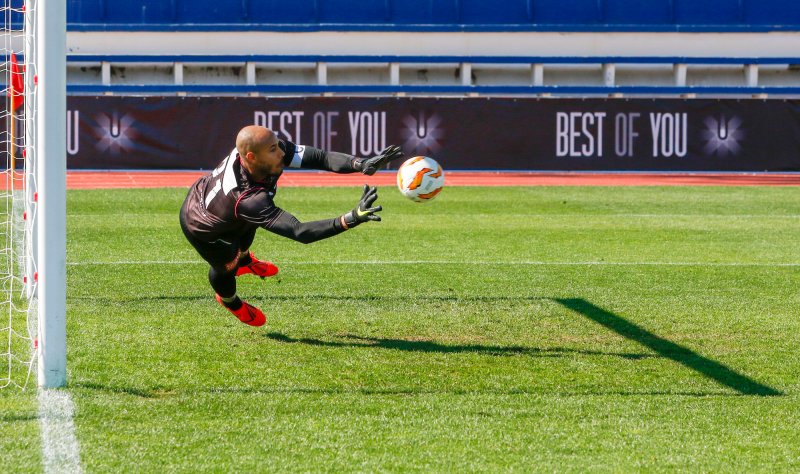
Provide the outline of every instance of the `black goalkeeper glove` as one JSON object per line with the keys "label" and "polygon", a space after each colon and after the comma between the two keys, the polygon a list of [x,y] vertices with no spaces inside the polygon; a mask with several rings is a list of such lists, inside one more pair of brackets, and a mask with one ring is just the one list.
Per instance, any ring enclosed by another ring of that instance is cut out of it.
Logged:
{"label": "black goalkeeper glove", "polygon": [[403,157],[403,153],[399,146],[391,145],[386,148],[377,156],[370,158],[363,158],[355,160],[355,167],[365,175],[372,175],[386,164],[392,161]]}
{"label": "black goalkeeper glove", "polygon": [[343,228],[347,229],[368,221],[381,221],[381,217],[374,213],[382,211],[382,206],[371,207],[377,199],[377,187],[369,187],[365,183],[362,197],[355,209],[341,216],[341,221]]}

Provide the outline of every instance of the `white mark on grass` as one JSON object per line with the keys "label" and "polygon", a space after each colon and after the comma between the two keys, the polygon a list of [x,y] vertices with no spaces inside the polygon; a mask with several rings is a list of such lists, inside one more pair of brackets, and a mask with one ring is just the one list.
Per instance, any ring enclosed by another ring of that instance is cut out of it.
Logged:
{"label": "white mark on grass", "polygon": [[[454,260],[342,260],[338,261],[299,261],[295,262],[287,261],[277,263],[290,266],[313,265],[421,265],[429,264],[434,265],[496,265],[539,266],[690,266],[723,267],[800,267],[800,262],[658,262],[654,261],[644,262],[581,261],[577,262],[551,261],[484,261],[470,260],[466,261]],[[202,260],[144,260],[142,261],[120,261],[68,262],[67,266],[137,265],[208,265]]]}
{"label": "white mark on grass", "polygon": [[[800,214],[660,214],[622,213],[604,214],[598,213],[594,214],[564,213],[525,213],[507,214],[503,213],[503,218],[574,218],[589,219],[594,218],[598,219],[621,218],[652,218],[656,219],[669,218],[689,218],[704,219],[709,218],[732,219],[795,219],[800,218]],[[448,213],[448,217],[454,217],[459,219],[470,218],[472,217],[481,219],[486,218],[497,218],[497,214],[487,213]]]}
{"label": "white mark on grass", "polygon": [[81,468],[79,446],[75,433],[75,427],[73,421],[74,405],[68,392],[61,390],[54,390],[40,389],[38,393],[39,417],[42,436],[44,473],[82,473]]}
{"label": "white mark on grass", "polygon": [[[503,214],[503,217],[518,218],[545,218],[549,217],[564,218],[574,217],[585,218],[693,218],[752,219],[766,218],[771,219],[800,219],[800,214],[728,214],[716,213],[704,214],[700,213],[694,214],[666,213],[662,214],[654,213],[616,213],[604,214],[600,213],[588,214],[554,212],[552,213],[517,213]],[[164,213],[154,212],[150,213],[113,213],[114,219],[141,218],[151,220],[155,217],[174,218],[174,212]],[[481,218],[491,217],[496,218],[498,214],[490,213],[477,213],[473,212],[465,213],[451,212],[447,216],[453,216],[459,219],[472,217]],[[67,216],[73,218],[96,217],[109,217],[110,213],[72,213]],[[308,215],[308,219],[324,219],[327,215],[315,215]]]}

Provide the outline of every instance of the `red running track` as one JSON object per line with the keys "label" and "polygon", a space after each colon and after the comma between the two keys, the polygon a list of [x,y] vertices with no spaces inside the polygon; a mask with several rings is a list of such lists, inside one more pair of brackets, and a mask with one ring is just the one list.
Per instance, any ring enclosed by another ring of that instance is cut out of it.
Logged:
{"label": "red running track", "polygon": [[[800,186],[800,173],[597,173],[575,172],[473,172],[451,171],[446,174],[446,186],[687,186]],[[67,185],[69,189],[151,188],[161,187],[188,187],[205,172],[187,171],[145,172],[129,171],[70,171],[67,175]],[[366,184],[384,186],[396,184],[394,171],[381,172],[371,177],[358,174],[340,175],[325,172],[285,171],[279,182],[279,186],[311,186],[315,187],[336,186],[355,186]],[[0,189],[8,189],[8,179],[0,179]],[[15,187],[19,188],[20,182],[15,180]]]}

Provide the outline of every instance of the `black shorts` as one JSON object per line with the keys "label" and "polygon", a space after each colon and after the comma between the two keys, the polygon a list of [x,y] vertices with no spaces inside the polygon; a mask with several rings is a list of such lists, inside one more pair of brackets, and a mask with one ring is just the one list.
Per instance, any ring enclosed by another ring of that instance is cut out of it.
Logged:
{"label": "black shorts", "polygon": [[249,249],[254,239],[257,227],[239,236],[221,238],[211,242],[206,242],[198,239],[189,231],[185,223],[185,217],[183,209],[180,214],[180,222],[183,233],[189,242],[196,250],[200,256],[212,266],[222,270],[231,271],[236,269],[236,263],[241,252]]}

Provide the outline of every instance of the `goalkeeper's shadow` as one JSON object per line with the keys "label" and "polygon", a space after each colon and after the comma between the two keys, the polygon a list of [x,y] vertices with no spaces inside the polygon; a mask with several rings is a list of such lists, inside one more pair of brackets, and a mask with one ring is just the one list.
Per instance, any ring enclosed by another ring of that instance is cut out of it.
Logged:
{"label": "goalkeeper's shadow", "polygon": [[350,334],[343,336],[344,341],[326,340],[311,338],[293,338],[282,333],[270,332],[264,337],[283,343],[339,348],[365,348],[430,353],[473,353],[497,356],[506,356],[523,355],[537,357],[560,357],[570,355],[610,356],[633,360],[655,357],[658,355],[644,353],[606,352],[556,347],[550,348],[543,348],[512,345],[511,346],[473,344],[445,344],[429,340],[415,340],[367,337]]}
{"label": "goalkeeper's shadow", "polygon": [[574,312],[628,339],[636,342],[665,358],[673,361],[743,395],[770,396],[780,396],[784,393],[736,371],[720,362],[704,356],[688,348],[660,336],[614,313],[581,298],[554,298],[553,301]]}

